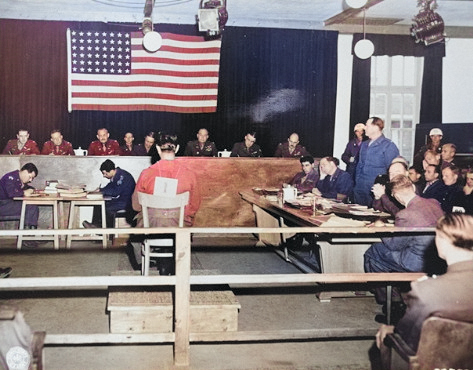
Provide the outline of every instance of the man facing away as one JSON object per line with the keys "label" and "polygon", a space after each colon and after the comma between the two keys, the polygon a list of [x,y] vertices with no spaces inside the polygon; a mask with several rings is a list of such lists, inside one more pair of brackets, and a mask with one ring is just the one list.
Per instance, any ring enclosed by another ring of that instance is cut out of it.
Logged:
{"label": "man facing away", "polygon": [[[38,175],[38,168],[32,163],[27,163],[20,168],[22,169],[10,172],[4,175],[0,180],[0,215],[5,216],[18,216],[18,220],[21,214],[22,202],[13,200],[16,197],[26,197],[31,196],[34,192],[34,188],[28,184]],[[36,229],[38,224],[39,208],[35,205],[27,205],[25,211],[25,228]],[[37,245],[33,242],[29,243],[25,242],[29,246],[35,247]]]}
{"label": "man facing away", "polygon": [[312,191],[315,195],[325,197],[323,198],[337,199],[343,201],[348,197],[351,197],[353,186],[353,180],[349,173],[342,170],[338,167],[339,162],[337,158],[328,156],[321,159],[319,166],[320,166],[320,172],[326,176],[317,182],[316,188]]}
{"label": "man facing away", "polygon": [[40,151],[37,144],[34,140],[29,139],[30,134],[29,134],[28,130],[22,128],[18,131],[17,135],[17,139],[13,139],[8,141],[2,153],[2,154],[19,155],[39,155]]}
{"label": "man facing away", "polygon": [[396,326],[382,325],[376,336],[377,347],[381,348],[386,334],[394,332],[400,335],[411,349],[416,353],[418,346],[423,322],[430,316],[437,316],[467,322],[473,322],[473,290],[470,285],[473,278],[473,216],[461,214],[448,214],[439,219],[436,228],[435,244],[439,256],[447,262],[447,272],[443,275],[430,278],[422,278],[411,284],[411,290],[407,296],[407,308],[406,313]]}
{"label": "man facing away", "polygon": [[372,206],[371,188],[377,175],[386,173],[393,159],[399,155],[399,151],[396,145],[390,140],[383,135],[382,131],[384,127],[384,121],[377,117],[372,117],[367,120],[365,132],[369,139],[363,142],[360,149],[359,160],[356,170],[356,177],[354,191],[354,202],[363,205]]}
{"label": "man facing away", "polygon": [[110,134],[106,128],[101,128],[97,130],[97,140],[90,143],[88,150],[88,155],[92,156],[120,155],[121,152],[119,144],[116,140],[109,139]]}
{"label": "man facing away", "polygon": [[287,140],[287,142],[281,143],[278,146],[274,155],[274,157],[297,158],[305,156],[310,156],[310,154],[305,147],[299,144],[299,135],[296,133],[292,133]]}
{"label": "man facing away", "polygon": [[[194,218],[200,206],[201,198],[200,191],[195,174],[189,168],[184,165],[182,161],[175,160],[175,154],[179,148],[176,137],[169,135],[161,135],[157,142],[156,147],[161,159],[150,167],[142,171],[135,188],[132,198],[133,209],[138,212],[137,219],[138,220],[137,227],[143,227],[142,213],[142,208],[138,200],[138,192],[153,194],[156,177],[172,178],[178,180],[177,187],[177,195],[189,191],[189,203],[185,208],[184,221],[186,226],[193,226]],[[169,210],[149,209],[149,221],[151,227],[179,227],[179,210]],[[158,267],[160,274],[165,275],[172,271],[172,259],[158,258]],[[141,263],[141,243],[137,241],[132,241],[134,256],[138,265]]]}
{"label": "man facing away", "polygon": [[316,185],[319,179],[319,174],[317,169],[315,166],[313,157],[309,155],[310,156],[304,156],[300,158],[301,168],[302,166],[302,171],[296,174],[290,182],[290,184],[296,187],[300,192],[305,193],[311,192]]}
{"label": "man facing away", "polygon": [[[126,221],[131,224],[134,214],[132,206],[131,198],[135,188],[135,181],[132,175],[127,171],[115,166],[114,162],[108,159],[102,163],[100,169],[104,177],[110,180],[108,184],[104,187],[99,189],[104,196],[112,198],[105,202],[106,220],[106,226],[110,228],[114,227],[113,221],[117,211],[123,210],[127,211]],[[92,223],[85,221],[83,222],[83,226],[87,228],[96,227],[100,224],[101,217],[98,211],[98,207],[94,207]]]}
{"label": "man facing away", "polygon": [[234,144],[230,157],[262,157],[262,152],[260,148],[256,143],[256,132],[248,132],[245,136],[243,142],[239,142]]}
{"label": "man facing away", "polygon": [[44,143],[41,153],[43,155],[75,155],[73,148],[71,143],[63,139],[63,135],[59,129],[53,129],[51,132],[51,139]]}
{"label": "man facing away", "polygon": [[189,141],[186,146],[184,153],[184,156],[195,156],[216,157],[218,154],[218,152],[214,142],[208,141],[209,135],[208,130],[202,127],[197,134],[197,140],[193,141]]}

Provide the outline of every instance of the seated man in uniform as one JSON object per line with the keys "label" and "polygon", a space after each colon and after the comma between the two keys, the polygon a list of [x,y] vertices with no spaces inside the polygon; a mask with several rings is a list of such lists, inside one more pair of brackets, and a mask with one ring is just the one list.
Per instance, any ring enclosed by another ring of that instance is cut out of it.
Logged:
{"label": "seated man in uniform", "polygon": [[316,188],[312,191],[315,195],[327,198],[336,199],[344,201],[347,197],[351,197],[353,189],[353,180],[349,173],[342,170],[338,167],[339,162],[337,158],[329,156],[322,158],[319,165],[321,173],[326,175],[325,177],[317,182]]}
{"label": "seated man in uniform", "polygon": [[[177,195],[189,191],[189,202],[185,209],[184,220],[185,226],[192,226],[193,224],[195,215],[199,208],[201,200],[200,191],[195,174],[190,168],[186,166],[184,161],[179,161],[175,160],[175,154],[179,148],[176,137],[169,135],[161,135],[157,142],[156,147],[161,159],[141,173],[134,191],[132,198],[133,209],[138,212],[137,219],[138,220],[137,227],[143,227],[142,210],[138,200],[138,192],[153,194],[156,177],[174,178],[178,180],[177,189]],[[178,211],[153,209],[149,213],[151,227],[177,227],[179,224]],[[173,272],[173,258],[157,258],[158,268],[161,275],[166,275]],[[132,240],[133,251],[136,262],[135,266],[141,264],[141,243],[138,239]]]}
{"label": "seated man in uniform", "polygon": [[63,135],[59,129],[55,129],[51,131],[51,139],[44,143],[41,153],[43,155],[76,155],[73,149],[72,144],[67,141],[63,139]]}
{"label": "seated man in uniform", "polygon": [[184,156],[195,156],[216,157],[218,154],[218,152],[214,142],[208,141],[209,135],[208,130],[202,127],[197,134],[197,140],[188,142],[184,152]]}
{"label": "seated man in uniform", "polygon": [[89,146],[88,151],[88,156],[100,156],[117,155],[121,155],[121,150],[119,144],[116,140],[109,139],[110,134],[106,128],[100,128],[97,132],[97,140],[93,141]]}
{"label": "seated man in uniform", "polygon": [[[115,166],[114,162],[108,159],[101,164],[100,170],[105,178],[109,179],[111,181],[104,187],[99,189],[104,196],[111,197],[111,199],[105,202],[106,220],[106,226],[113,229],[116,212],[123,210],[127,211],[126,220],[130,225],[135,214],[132,208],[131,198],[135,188],[136,183],[132,175],[127,171]],[[101,217],[98,211],[99,207],[94,207],[92,223],[83,220],[83,226],[86,228],[90,228],[97,227],[101,222]]]}
{"label": "seated man in uniform", "polygon": [[248,132],[245,137],[243,142],[239,142],[234,144],[230,157],[262,157],[262,152],[259,146],[255,144],[256,140],[256,132]]}
{"label": "seated man in uniform", "polygon": [[20,129],[17,134],[17,139],[13,139],[8,141],[2,153],[2,154],[19,155],[39,155],[40,151],[35,141],[29,139],[29,134],[28,130],[24,129]]}
{"label": "seated man in uniform", "polygon": [[[28,184],[38,175],[38,168],[32,163],[27,163],[21,167],[21,169],[10,172],[4,175],[0,180],[0,215],[5,216],[16,216],[20,219],[22,205],[22,201],[16,201],[12,198],[19,197],[26,197],[31,196],[34,192],[34,188]],[[35,205],[27,205],[25,211],[25,228],[36,229],[38,224],[39,208]],[[24,245],[28,247],[35,247],[38,245],[33,241],[25,241]]]}
{"label": "seated man in uniform", "polygon": [[317,169],[315,166],[313,157],[309,155],[310,156],[304,156],[300,158],[301,165],[302,171],[296,174],[290,182],[290,184],[296,187],[300,192],[305,193],[311,192],[316,185],[319,179],[319,174]]}
{"label": "seated man in uniform", "polygon": [[292,133],[285,143],[280,143],[278,146],[274,155],[274,157],[282,157],[291,158],[298,157],[309,156],[310,154],[305,147],[299,144],[299,135],[296,133]]}

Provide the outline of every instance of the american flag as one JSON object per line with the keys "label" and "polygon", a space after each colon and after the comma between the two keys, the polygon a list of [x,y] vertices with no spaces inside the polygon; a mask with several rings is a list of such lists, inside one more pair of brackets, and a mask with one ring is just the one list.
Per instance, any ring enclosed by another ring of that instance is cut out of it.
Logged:
{"label": "american flag", "polygon": [[161,33],[163,43],[160,49],[154,53],[147,52],[142,46],[143,34],[139,32],[84,31],[68,30],[69,96],[69,111],[78,110],[130,111],[143,110],[176,112],[181,113],[203,113],[216,111],[221,40],[205,41],[203,37],[178,35],[169,33]]}

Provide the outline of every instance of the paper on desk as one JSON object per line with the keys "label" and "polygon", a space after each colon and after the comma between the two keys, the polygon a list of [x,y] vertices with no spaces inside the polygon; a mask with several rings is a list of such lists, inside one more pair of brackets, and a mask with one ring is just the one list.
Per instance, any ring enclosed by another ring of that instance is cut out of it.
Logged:
{"label": "paper on desk", "polygon": [[334,215],[332,215],[327,221],[320,225],[320,227],[363,227],[365,226],[365,222],[341,217]]}

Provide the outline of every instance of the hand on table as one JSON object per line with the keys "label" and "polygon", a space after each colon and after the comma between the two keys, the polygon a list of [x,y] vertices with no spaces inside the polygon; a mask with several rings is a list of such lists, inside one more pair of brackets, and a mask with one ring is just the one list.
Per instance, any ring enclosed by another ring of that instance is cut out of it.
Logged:
{"label": "hand on table", "polygon": [[23,192],[24,196],[27,197],[32,196],[32,193],[33,195],[35,189],[31,188],[27,189],[26,188]]}

